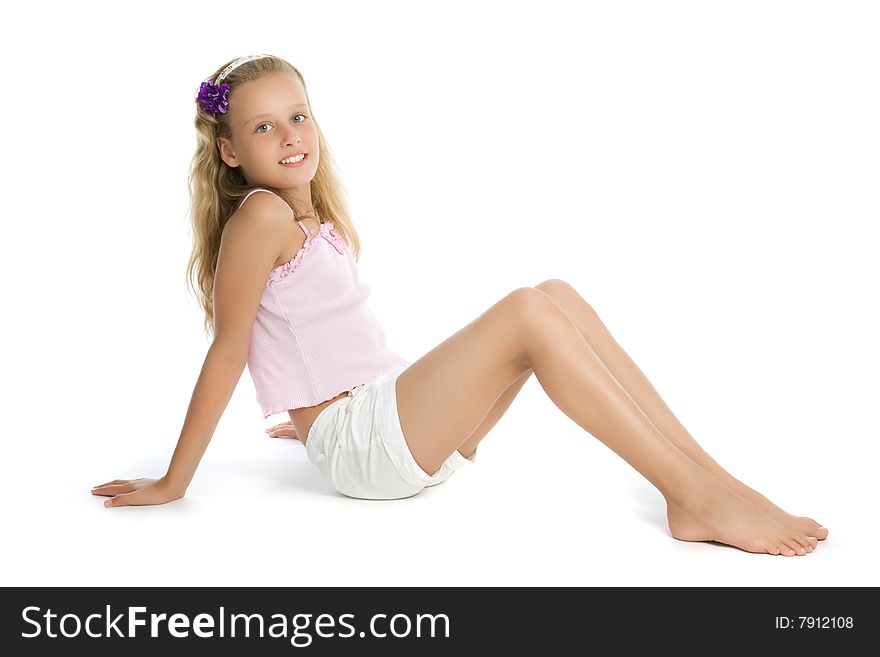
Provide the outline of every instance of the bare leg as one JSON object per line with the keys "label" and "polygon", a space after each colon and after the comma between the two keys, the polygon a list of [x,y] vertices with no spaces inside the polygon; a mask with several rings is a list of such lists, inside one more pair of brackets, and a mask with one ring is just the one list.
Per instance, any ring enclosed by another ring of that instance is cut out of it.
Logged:
{"label": "bare leg", "polygon": [[671,442],[698,464],[739,495],[757,506],[765,513],[783,524],[794,523],[809,534],[824,541],[829,531],[811,518],[790,515],[759,493],[741,482],[721,467],[696,441],[675,416],[650,382],[636,364],[614,339],[595,311],[570,284],[558,279],[550,279],[534,287],[549,295],[571,319],[580,333],[615,378],[639,406],[655,427]]}
{"label": "bare leg", "polygon": [[809,553],[817,541],[803,532],[781,525],[721,483],[663,436],[595,355],[566,314],[545,293],[528,287],[517,289],[410,366],[397,379],[398,412],[405,437],[418,465],[427,473],[435,473],[445,459],[465,442],[511,384],[532,368],[544,390],[561,411],[627,461],[657,487],[666,500],[671,535],[681,540],[722,542],[749,551],[793,556]]}
{"label": "bare leg", "polygon": [[459,448],[461,454],[474,460],[478,444],[482,439],[498,422],[522,388],[533,372],[530,367],[506,389],[497,400],[478,427],[474,430],[468,438]]}

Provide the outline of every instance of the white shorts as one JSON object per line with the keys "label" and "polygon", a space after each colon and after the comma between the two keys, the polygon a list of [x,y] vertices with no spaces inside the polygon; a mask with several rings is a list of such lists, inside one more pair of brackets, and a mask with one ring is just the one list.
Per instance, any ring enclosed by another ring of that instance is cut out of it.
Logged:
{"label": "white shorts", "polygon": [[425,488],[444,482],[459,468],[472,464],[475,453],[468,459],[455,450],[434,475],[427,474],[416,462],[404,438],[397,410],[396,379],[409,365],[401,365],[350,391],[346,396],[324,408],[315,419],[308,433],[306,444],[307,457],[338,492],[350,497],[366,499],[398,499],[414,496]]}

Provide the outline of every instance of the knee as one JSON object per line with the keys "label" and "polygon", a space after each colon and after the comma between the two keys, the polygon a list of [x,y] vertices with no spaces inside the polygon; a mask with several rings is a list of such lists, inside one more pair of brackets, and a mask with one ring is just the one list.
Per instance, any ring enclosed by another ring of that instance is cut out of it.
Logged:
{"label": "knee", "polygon": [[554,317],[565,317],[565,313],[558,304],[554,302],[551,296],[543,290],[535,287],[522,287],[516,289],[507,296],[508,305],[512,308],[516,318],[526,324],[546,322]]}
{"label": "knee", "polygon": [[563,280],[554,278],[546,280],[535,286],[535,289],[543,291],[560,304],[567,305],[571,302],[577,301],[588,308],[592,309],[572,285]]}
{"label": "knee", "polygon": [[564,280],[556,278],[552,278],[544,281],[533,287],[544,292],[552,297],[553,296],[569,294],[576,292],[572,286]]}
{"label": "knee", "polygon": [[522,287],[514,290],[497,305],[498,314],[496,316],[504,325],[509,334],[515,336],[519,362],[523,369],[531,372],[531,363],[528,356],[528,347],[537,336],[544,335],[566,325],[570,325],[571,321],[560,306],[544,291],[531,287]]}

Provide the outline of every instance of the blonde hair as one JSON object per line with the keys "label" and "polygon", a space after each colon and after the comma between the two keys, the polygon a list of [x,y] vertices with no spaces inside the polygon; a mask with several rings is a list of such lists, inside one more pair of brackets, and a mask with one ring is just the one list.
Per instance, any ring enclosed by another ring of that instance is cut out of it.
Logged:
{"label": "blonde hair", "polygon": [[[191,162],[188,180],[193,247],[186,270],[187,283],[195,295],[204,313],[204,330],[206,335],[214,332],[213,288],[222,232],[228,220],[243,197],[256,186],[247,181],[240,167],[231,168],[222,160],[217,142],[220,137],[232,139],[232,132],[228,114],[209,115],[196,103],[195,125],[197,136],[197,147]],[[314,213],[308,211],[300,214],[292,199],[281,190],[267,185],[260,186],[278,194],[292,207],[296,221],[310,215],[323,222],[331,220],[357,260],[360,252],[360,242],[347,208],[344,187],[336,172],[335,161],[318,123],[313,115],[320,147],[318,168],[310,184]],[[311,107],[305,82],[300,72],[285,60],[275,57],[264,57],[239,65],[222,81],[230,85],[230,92],[243,83],[259,79],[264,75],[282,73],[297,77],[306,91],[306,101]],[[213,81],[233,59],[218,68],[211,77]]]}

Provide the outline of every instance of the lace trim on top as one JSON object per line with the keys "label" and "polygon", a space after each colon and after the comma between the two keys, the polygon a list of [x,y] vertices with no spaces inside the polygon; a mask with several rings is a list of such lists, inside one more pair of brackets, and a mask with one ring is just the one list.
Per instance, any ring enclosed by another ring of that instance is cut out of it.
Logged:
{"label": "lace trim on top", "polygon": [[332,221],[326,221],[320,225],[320,229],[312,229],[306,239],[303,245],[294,257],[287,262],[271,270],[266,284],[266,288],[273,282],[278,282],[296,271],[302,266],[305,256],[314,246],[318,237],[322,237],[336,249],[340,254],[344,254],[347,248],[343,239],[336,231]]}

